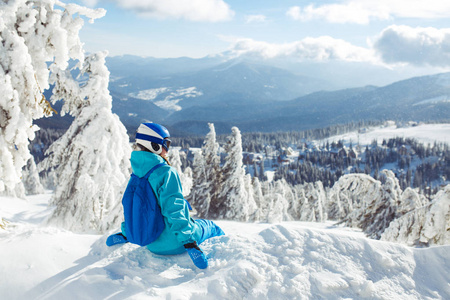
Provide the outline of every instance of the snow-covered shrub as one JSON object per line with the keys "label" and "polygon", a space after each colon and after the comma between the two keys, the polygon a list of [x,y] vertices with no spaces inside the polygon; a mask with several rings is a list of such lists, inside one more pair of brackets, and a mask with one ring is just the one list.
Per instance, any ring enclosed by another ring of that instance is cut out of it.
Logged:
{"label": "snow-covered shrub", "polygon": [[381,238],[383,240],[404,243],[411,246],[416,245],[443,245],[450,244],[450,185],[447,185],[444,189],[437,193],[432,202],[427,205],[414,210],[393,221],[383,234]]}
{"label": "snow-covered shrub", "polygon": [[120,195],[123,184],[129,178],[130,170],[129,158],[131,153],[128,136],[125,128],[116,115],[112,113],[112,99],[108,91],[109,73],[105,65],[105,59],[106,53],[97,53],[87,57],[82,71],[89,75],[89,79],[83,87],[78,87],[68,74],[59,73],[58,76],[66,76],[64,80],[59,79],[72,89],[63,89],[62,86],[56,88],[53,96],[65,98],[65,107],[70,107],[70,112],[75,118],[73,122],[65,134],[50,146],[47,152],[48,155],[41,164],[44,169],[55,168],[57,183],[52,203],[56,208],[47,222],[67,229],[80,232],[93,231],[99,232],[105,229],[103,223],[107,216],[121,199]]}
{"label": "snow-covered shrub", "polygon": [[16,188],[20,183],[23,168],[30,157],[28,146],[29,140],[33,140],[38,127],[33,125],[33,120],[41,118],[52,113],[51,107],[42,94],[43,90],[48,89],[53,82],[49,79],[50,71],[67,70],[69,59],[83,62],[84,56],[82,44],[79,39],[78,33],[83,25],[82,15],[92,19],[103,16],[106,11],[89,9],[73,4],[65,4],[56,0],[17,0],[1,2],[0,19],[0,36],[2,43],[0,43],[0,193],[7,191],[14,196],[24,197],[16,192],[24,187]]}

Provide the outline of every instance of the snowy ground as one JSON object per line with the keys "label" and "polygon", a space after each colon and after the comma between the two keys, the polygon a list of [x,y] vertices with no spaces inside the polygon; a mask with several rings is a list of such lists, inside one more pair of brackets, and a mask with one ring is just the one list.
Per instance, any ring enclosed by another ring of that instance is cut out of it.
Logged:
{"label": "snowy ground", "polygon": [[0,299],[218,299],[450,299],[450,246],[417,249],[397,244],[366,239],[362,233],[351,229],[334,226],[330,223],[321,224],[315,223],[291,222],[276,224],[249,224],[221,221],[217,222],[228,235],[205,242],[203,247],[210,257],[210,267],[205,270],[196,269],[187,255],[165,256],[155,255],[142,248],[129,244],[107,248],[105,244],[106,236],[79,234],[41,225],[51,210],[47,205],[50,194],[29,197],[25,200],[0,197],[0,216],[10,221],[6,230],[0,230]]}
{"label": "snowy ground", "polygon": [[416,126],[397,128],[396,125],[391,124],[391,125],[376,127],[369,127],[365,133],[358,133],[357,131],[330,137],[330,138],[318,141],[321,146],[323,143],[342,140],[344,144],[348,144],[352,141],[353,146],[358,145],[358,141],[361,146],[369,145],[373,140],[377,140],[380,145],[384,139],[388,140],[390,138],[400,137],[407,138],[413,138],[424,144],[430,143],[432,146],[434,142],[450,143],[450,124],[423,124]]}

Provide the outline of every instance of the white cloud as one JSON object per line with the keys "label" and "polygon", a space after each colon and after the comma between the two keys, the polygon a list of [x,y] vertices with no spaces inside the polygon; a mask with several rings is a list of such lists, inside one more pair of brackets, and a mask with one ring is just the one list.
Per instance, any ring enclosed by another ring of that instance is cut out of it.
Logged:
{"label": "white cloud", "polygon": [[332,5],[324,5],[316,8],[314,5],[309,5],[303,8],[297,6],[291,7],[286,14],[295,20],[305,21],[309,21],[313,19],[324,19],[331,23],[345,23],[368,24],[371,18],[382,19],[386,19],[390,16],[386,12],[374,10],[369,10],[358,2],[352,2],[345,5],[334,4]]}
{"label": "white cloud", "polygon": [[376,63],[372,50],[366,48],[355,46],[343,40],[337,39],[327,36],[315,38],[306,38],[302,40],[291,43],[281,44],[276,44],[248,39],[237,39],[229,51],[230,56],[236,57],[249,55],[250,56],[259,56],[265,59],[287,57],[292,57],[302,61],[329,61],[334,60],[338,61],[369,62]]}
{"label": "white cloud", "polygon": [[232,19],[235,13],[230,9],[229,5],[222,0],[151,0],[113,0],[122,8],[134,11],[140,15],[145,17],[166,19],[164,18],[185,19],[191,21],[197,21],[214,22],[227,21]]}
{"label": "white cloud", "polygon": [[406,26],[391,26],[382,31],[375,41],[374,48],[386,63],[409,63],[418,66],[450,66],[450,28],[443,29],[429,28],[414,28]]}
{"label": "white cloud", "polygon": [[263,23],[267,21],[267,17],[264,15],[248,15],[245,17],[246,23]]}
{"label": "white cloud", "polygon": [[447,18],[450,14],[450,1],[446,0],[379,0],[375,1],[371,0],[346,0],[339,1],[335,4],[328,4],[317,6],[311,4],[304,7],[295,6],[290,8],[286,14],[295,20],[306,21],[317,19],[323,19],[332,23],[346,23],[367,24],[372,20],[384,20],[397,17],[410,18]]}

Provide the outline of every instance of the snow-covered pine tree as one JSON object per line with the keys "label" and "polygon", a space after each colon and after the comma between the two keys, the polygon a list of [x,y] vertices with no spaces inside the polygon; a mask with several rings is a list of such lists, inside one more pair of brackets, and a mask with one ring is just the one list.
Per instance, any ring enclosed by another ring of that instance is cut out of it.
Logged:
{"label": "snow-covered pine tree", "polygon": [[222,183],[219,195],[219,202],[217,206],[211,207],[215,217],[243,221],[248,221],[250,217],[254,214],[257,208],[253,198],[249,198],[245,183],[245,168],[243,164],[242,145],[241,133],[237,127],[233,127],[231,135],[227,137],[227,142],[224,147],[226,153],[225,162],[222,168]]}
{"label": "snow-covered pine tree", "polygon": [[264,202],[264,195],[263,195],[261,183],[257,177],[253,177],[252,182],[254,200],[256,204],[257,208],[257,212],[255,214],[255,221],[260,221],[263,215],[262,208],[262,206]]}
{"label": "snow-covered pine tree", "polygon": [[399,212],[402,191],[398,180],[393,172],[389,170],[382,170],[382,175],[384,178],[384,184],[381,185],[380,197],[373,199],[374,201],[366,203],[367,205],[362,213],[362,218],[360,221],[360,226],[369,237],[379,239],[384,230],[389,227],[390,222],[399,217],[406,212]]}
{"label": "snow-covered pine tree", "polygon": [[384,169],[381,173],[384,179],[384,184],[365,174],[351,174],[341,177],[330,190],[329,217],[337,220],[341,220],[348,226],[361,228],[369,237],[379,239],[384,231],[394,219],[399,217],[403,212],[399,211],[401,191],[399,183],[392,172]]}
{"label": "snow-covered pine tree", "polygon": [[208,125],[210,130],[206,136],[200,153],[195,153],[193,165],[193,187],[189,196],[188,199],[195,208],[200,216],[205,218],[210,217],[213,213],[210,209],[219,205],[217,200],[220,182],[220,168],[219,145],[216,141],[216,136],[214,124],[210,123]]}
{"label": "snow-covered pine tree", "polygon": [[349,174],[341,177],[333,186],[329,193],[329,201],[327,210],[328,212],[328,217],[333,220],[339,220],[337,221],[345,220],[347,225],[357,227],[358,222],[350,217],[354,210],[360,209],[366,202],[373,201],[370,199],[378,197],[381,187],[381,183],[368,175],[362,174]]}
{"label": "snow-covered pine tree", "polygon": [[0,193],[7,191],[14,196],[25,196],[15,192],[21,183],[22,169],[30,157],[30,153],[28,148],[29,140],[33,140],[38,127],[33,125],[33,120],[41,118],[52,113],[51,108],[42,94],[43,89],[49,89],[49,70],[66,70],[70,59],[83,61],[83,49],[78,34],[84,22],[81,17],[85,16],[91,19],[102,17],[106,12],[102,9],[94,10],[85,8],[74,4],[65,4],[56,0],[24,0],[8,1],[2,0],[1,4],[0,18],[0,69]]}
{"label": "snow-covered pine tree", "polygon": [[271,223],[275,223],[284,221],[283,211],[284,213],[288,205],[287,201],[283,198],[281,194],[277,193],[269,193],[264,196],[264,202],[262,210],[263,214],[261,217],[261,221]]}
{"label": "snow-covered pine tree", "polygon": [[[325,206],[326,198],[326,194],[322,182],[319,181],[314,183],[306,183],[305,185],[296,187],[296,189],[300,189],[297,194],[298,194],[300,204],[299,211],[295,214],[300,216],[298,220],[304,221],[317,222],[323,222],[327,220],[327,215]],[[293,210],[292,214],[295,212]]]}
{"label": "snow-covered pine tree", "polygon": [[403,243],[411,246],[420,245],[445,245],[450,243],[450,185],[447,185],[445,188],[437,193],[431,203],[421,207],[417,208],[394,220],[390,225],[383,233],[381,237],[382,240]]}
{"label": "snow-covered pine tree", "polygon": [[206,182],[205,165],[205,160],[201,151],[199,152],[195,152],[194,156],[193,167],[193,186],[187,199],[191,204],[196,211],[198,216],[202,218],[206,218],[208,217],[211,199],[209,191],[209,183]]}
{"label": "snow-covered pine tree", "polygon": [[425,223],[421,232],[420,239],[422,243],[437,245],[446,245],[450,244],[450,185],[447,185],[444,189],[438,192],[434,198],[431,204],[429,212],[427,213]]}
{"label": "snow-covered pine tree", "polygon": [[258,207],[255,200],[253,187],[252,182],[252,177],[250,174],[246,174],[244,177],[245,188],[247,192],[248,197],[247,201],[254,204],[253,211],[253,212],[249,217],[248,221],[257,221],[259,220],[258,211]]}
{"label": "snow-covered pine tree", "polygon": [[[129,160],[131,149],[125,128],[116,115],[112,113],[112,99],[108,91],[109,73],[105,65],[105,59],[106,53],[100,52],[87,57],[81,71],[89,75],[89,79],[84,86],[80,87],[67,72],[60,72],[55,74],[64,85],[56,85],[53,95],[55,99],[61,98],[65,100],[63,111],[69,110],[75,118],[67,132],[59,139],[51,145],[42,164],[44,168],[55,168],[57,183],[56,189],[51,203],[57,207],[49,219],[49,223],[71,230],[79,232],[86,232],[91,231],[100,232],[106,229],[103,223],[110,212],[120,202],[123,185],[130,175],[130,165]],[[119,224],[109,224],[114,226]]]}
{"label": "snow-covered pine tree", "polygon": [[398,208],[398,213],[401,215],[405,214],[416,209],[424,206],[428,204],[429,204],[429,202],[423,194],[419,194],[418,191],[410,187],[407,187],[402,193],[400,199],[399,207]]}
{"label": "snow-covered pine tree", "polygon": [[28,161],[26,166],[23,170],[23,177],[22,181],[24,185],[25,191],[27,195],[33,195],[40,194],[44,193],[44,188],[41,183],[35,162],[34,158],[32,156]]}
{"label": "snow-covered pine tree", "polygon": [[208,123],[209,128],[210,130],[206,136],[204,143],[202,147],[202,153],[204,158],[205,166],[205,181],[207,185],[206,193],[209,195],[211,203],[210,208],[214,208],[217,207],[218,198],[218,194],[220,190],[221,176],[220,166],[219,145],[216,140],[216,135],[215,128],[213,123]]}
{"label": "snow-covered pine tree", "polygon": [[279,195],[274,199],[279,198],[274,205],[274,207],[269,209],[269,215],[272,215],[272,220],[274,215],[279,213],[281,221],[289,221],[293,220],[290,210],[295,204],[294,204],[297,200],[294,192],[289,184],[284,178],[275,182],[274,181],[273,193]]}
{"label": "snow-covered pine tree", "polygon": [[167,158],[171,165],[171,166],[175,168],[180,178],[181,183],[183,191],[183,195],[186,197],[189,194],[192,187],[192,177],[188,176],[182,170],[182,164],[180,156],[180,152],[179,150],[175,148],[171,148],[169,152],[168,153]]}

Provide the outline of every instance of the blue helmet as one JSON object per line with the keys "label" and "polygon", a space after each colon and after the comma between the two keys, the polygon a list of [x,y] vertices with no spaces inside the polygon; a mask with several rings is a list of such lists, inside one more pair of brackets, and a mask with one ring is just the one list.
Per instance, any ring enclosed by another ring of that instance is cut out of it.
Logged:
{"label": "blue helmet", "polygon": [[163,126],[158,124],[152,123],[142,123],[137,130],[136,137],[136,143],[144,147],[150,151],[157,154],[161,154],[163,147],[168,152],[171,143],[169,131]]}

